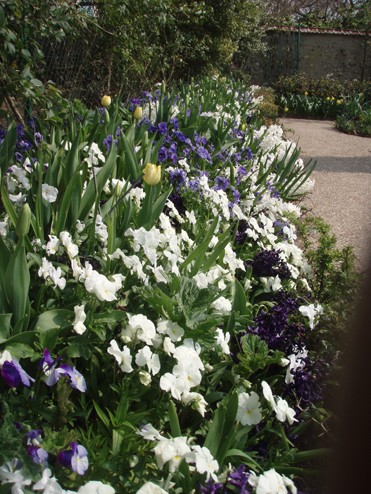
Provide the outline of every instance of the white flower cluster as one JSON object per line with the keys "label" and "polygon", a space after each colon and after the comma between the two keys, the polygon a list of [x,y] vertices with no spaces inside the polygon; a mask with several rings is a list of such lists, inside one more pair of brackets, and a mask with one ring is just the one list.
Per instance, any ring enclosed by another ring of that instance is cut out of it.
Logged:
{"label": "white flower cluster", "polygon": [[181,436],[168,439],[161,435],[151,424],[147,424],[138,432],[144,439],[152,441],[157,441],[156,445],[153,449],[158,467],[161,471],[166,464],[168,464],[169,472],[174,473],[178,468],[181,462],[185,460],[188,464],[195,465],[190,467],[190,470],[195,470],[201,474],[206,474],[207,481],[211,478],[216,481],[218,480],[216,473],[219,469],[219,464],[212,456],[208,448],[197,445],[192,445],[187,437]]}

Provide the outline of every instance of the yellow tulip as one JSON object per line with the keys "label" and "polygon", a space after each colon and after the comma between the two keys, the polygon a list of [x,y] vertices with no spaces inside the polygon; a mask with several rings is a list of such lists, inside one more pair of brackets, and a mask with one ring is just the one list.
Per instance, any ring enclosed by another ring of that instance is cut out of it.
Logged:
{"label": "yellow tulip", "polygon": [[305,96],[308,96],[308,92],[306,90],[304,93]]}
{"label": "yellow tulip", "polygon": [[158,184],[161,179],[161,165],[157,165],[149,163],[144,167],[143,178],[144,182],[148,184],[149,185],[154,185]]}
{"label": "yellow tulip", "polygon": [[107,95],[104,95],[101,100],[101,105],[104,107],[106,107],[110,106],[111,102],[111,97]]}
{"label": "yellow tulip", "polygon": [[246,125],[244,122],[241,126],[241,130],[244,131],[246,130]]}
{"label": "yellow tulip", "polygon": [[142,107],[138,106],[137,105],[133,113],[133,115],[134,119],[139,120],[141,119],[143,114],[143,110]]}

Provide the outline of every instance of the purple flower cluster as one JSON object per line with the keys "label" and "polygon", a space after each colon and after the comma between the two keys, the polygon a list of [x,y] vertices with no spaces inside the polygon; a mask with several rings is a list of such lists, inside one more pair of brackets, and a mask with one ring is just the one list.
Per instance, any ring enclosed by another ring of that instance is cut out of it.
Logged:
{"label": "purple flower cluster", "polygon": [[306,330],[305,325],[290,321],[291,316],[295,315],[300,304],[297,298],[294,298],[289,292],[281,291],[274,295],[272,299],[276,304],[267,311],[261,309],[254,321],[254,325],[247,328],[247,333],[251,333],[257,335],[266,342],[270,349],[283,351],[287,355],[298,351],[296,349],[302,349],[305,341]]}
{"label": "purple flower cluster", "polygon": [[[85,447],[75,442],[71,442],[70,445],[71,449],[62,451],[57,455],[57,459],[60,464],[65,467],[83,476],[89,465],[88,456],[88,452]],[[44,441],[42,437],[43,433],[41,429],[33,429],[28,432],[25,437],[25,444],[28,455],[32,458],[33,462],[46,467],[48,464],[49,453],[39,445]]]}
{"label": "purple flower cluster", "polygon": [[256,254],[251,263],[246,263],[252,265],[253,274],[258,277],[274,277],[278,275],[281,279],[287,279],[291,277],[291,273],[287,265],[280,257],[280,251],[272,249],[273,250],[263,250]]}
{"label": "purple flower cluster", "polygon": [[295,371],[294,376],[295,377],[294,381],[287,386],[292,391],[294,391],[300,402],[302,408],[307,408],[310,404],[317,403],[322,400],[324,393],[325,386],[324,383],[327,382],[330,371],[328,365],[324,359],[317,359],[315,362],[308,357],[302,359],[303,365]]}
{"label": "purple flower cluster", "polygon": [[42,442],[42,431],[38,429],[39,430],[32,430],[27,433],[25,437],[26,446],[27,452],[34,462],[35,463],[40,465],[47,466],[48,456],[49,456],[47,452],[44,448],[40,447],[40,443]]}
{"label": "purple flower cluster", "polygon": [[251,490],[247,490],[249,475],[246,471],[246,465],[240,465],[239,467],[233,470],[229,473],[227,478],[224,484],[217,482],[215,482],[211,479],[203,486],[200,487],[200,492],[204,494],[226,494],[232,492],[240,494],[251,494]]}

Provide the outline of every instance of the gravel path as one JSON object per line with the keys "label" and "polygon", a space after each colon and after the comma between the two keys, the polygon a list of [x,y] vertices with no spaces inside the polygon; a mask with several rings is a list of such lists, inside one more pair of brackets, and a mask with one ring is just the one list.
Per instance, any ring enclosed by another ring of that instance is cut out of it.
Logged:
{"label": "gravel path", "polygon": [[366,270],[371,253],[371,138],[361,137],[344,134],[336,129],[332,121],[323,121],[302,119],[284,118],[280,123],[284,126],[286,138],[298,143],[301,150],[301,155],[305,162],[310,158],[317,160],[317,166],[312,176],[315,181],[314,189],[303,201],[304,205],[316,215],[320,216],[332,227],[332,231],[336,235],[338,248],[352,244],[357,260],[357,266],[362,271]]}

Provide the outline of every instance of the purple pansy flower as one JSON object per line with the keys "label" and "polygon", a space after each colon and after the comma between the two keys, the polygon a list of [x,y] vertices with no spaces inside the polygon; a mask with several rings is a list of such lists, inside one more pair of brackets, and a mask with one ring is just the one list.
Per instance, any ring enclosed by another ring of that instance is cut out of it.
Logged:
{"label": "purple pansy flower", "polygon": [[80,372],[70,366],[66,364],[61,364],[58,368],[57,365],[60,358],[52,359],[52,358],[48,349],[45,349],[43,353],[43,357],[40,364],[46,376],[45,383],[49,386],[53,386],[60,379],[61,375],[65,375],[69,377],[71,387],[80,391],[85,392],[87,388],[85,379]]}
{"label": "purple pansy flower", "polygon": [[13,359],[11,361],[5,361],[2,366],[1,373],[4,380],[9,387],[17,387],[22,384],[29,387],[32,382],[36,381],[26,373],[17,360]]}
{"label": "purple pansy flower", "polygon": [[88,456],[88,452],[84,446],[79,445],[75,442],[70,442],[71,450],[63,451],[58,454],[58,460],[61,465],[72,470],[80,475],[84,475],[89,465]]}
{"label": "purple pansy flower", "polygon": [[32,459],[34,463],[41,465],[45,465],[47,464],[48,456],[49,456],[46,450],[40,447],[36,446],[28,446],[27,448],[27,452],[29,456],[31,456]]}

